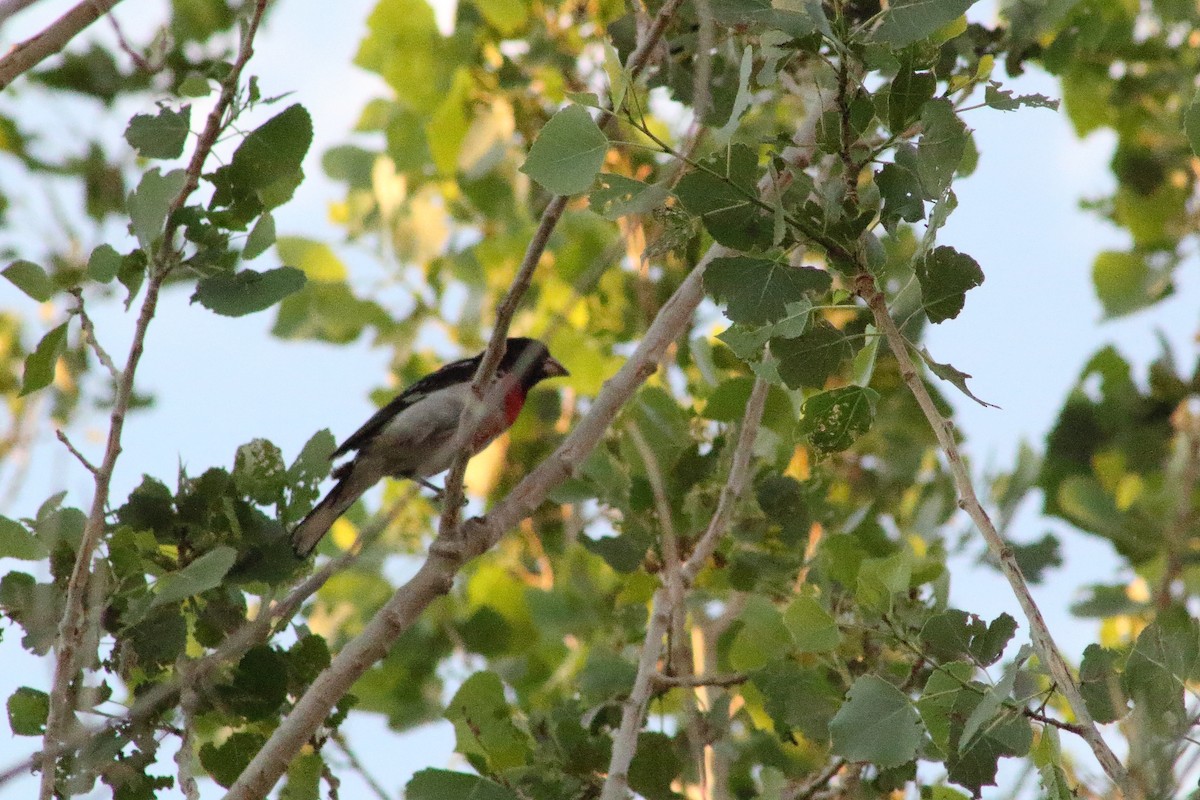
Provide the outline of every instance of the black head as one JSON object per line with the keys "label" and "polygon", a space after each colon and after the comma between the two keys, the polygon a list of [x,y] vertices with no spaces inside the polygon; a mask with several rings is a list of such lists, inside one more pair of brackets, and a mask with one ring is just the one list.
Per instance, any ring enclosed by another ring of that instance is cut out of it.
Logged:
{"label": "black head", "polygon": [[506,342],[506,351],[499,365],[499,372],[521,375],[521,383],[527,389],[545,379],[570,375],[565,367],[551,356],[545,344],[538,340],[525,337],[509,337]]}

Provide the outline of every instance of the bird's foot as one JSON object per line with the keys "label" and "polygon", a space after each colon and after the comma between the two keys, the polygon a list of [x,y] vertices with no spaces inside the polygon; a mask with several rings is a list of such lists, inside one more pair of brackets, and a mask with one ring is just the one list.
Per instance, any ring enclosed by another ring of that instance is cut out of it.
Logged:
{"label": "bird's foot", "polygon": [[[433,492],[432,500],[439,503],[443,501],[445,494],[444,488],[439,487],[425,479],[421,478],[413,478],[417,483]],[[465,495],[461,500],[460,505],[464,507],[469,503]]]}

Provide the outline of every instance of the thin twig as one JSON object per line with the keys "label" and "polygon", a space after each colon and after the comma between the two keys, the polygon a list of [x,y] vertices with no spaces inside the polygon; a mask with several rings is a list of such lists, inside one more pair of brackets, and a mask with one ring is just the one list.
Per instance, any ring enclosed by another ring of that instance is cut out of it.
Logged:
{"label": "thin twig", "polygon": [[36,35],[14,46],[0,61],[0,90],[4,89],[18,77],[60,51],[79,33],[113,8],[121,0],[83,0]]}
{"label": "thin twig", "polygon": [[736,673],[725,675],[691,675],[687,676],[669,675],[657,671],[652,677],[654,684],[661,688],[676,688],[680,687],[691,688],[715,686],[720,687],[728,687],[742,684],[750,679],[745,673]]}
{"label": "thin twig", "polygon": [[[455,436],[459,442],[470,442],[483,418],[478,409],[487,407],[499,399],[488,396],[503,389],[491,384],[505,352],[506,341],[510,325],[522,298],[531,284],[533,274],[544,252],[553,231],[565,210],[569,197],[555,196],[543,212],[541,219],[514,278],[497,310],[497,317],[488,346],[473,377],[472,386],[474,397],[478,399],[477,408],[469,409],[461,416]],[[456,454],[443,485],[443,509],[438,530],[453,531],[458,528],[464,491],[464,481],[467,465],[471,457],[470,448],[463,446]],[[518,372],[521,368],[532,369],[536,365],[517,365]]]}
{"label": "thin twig", "polygon": [[0,0],[0,23],[24,9],[39,1],[37,0]]}
{"label": "thin twig", "polygon": [[98,340],[92,320],[86,311],[81,289],[77,287],[70,290],[76,301],[76,307],[71,311],[79,317],[84,340],[96,356],[101,365],[105,367],[114,381],[119,381],[121,377],[121,372],[116,366],[110,355],[102,346]]}
{"label": "thin twig", "polygon": [[1081,725],[1065,722],[1029,708],[1022,708],[1021,711],[1024,716],[1047,725],[1076,734],[1083,737],[1083,729]]}
{"label": "thin twig", "polygon": [[[168,221],[162,243],[151,262],[146,292],[136,324],[125,367],[117,380],[104,457],[94,471],[94,496],[67,585],[66,599],[55,642],[56,655],[54,675],[44,736],[44,748],[39,763],[41,773],[40,800],[50,800],[55,793],[58,747],[75,715],[75,680],[79,667],[79,645],[86,640],[86,599],[90,596],[92,558],[105,530],[105,516],[112,479],[119,454],[124,424],[133,394],[134,378],[143,353],[147,331],[156,311],[160,288],[175,257],[173,240],[179,221]],[[205,162],[220,131],[225,113],[234,99],[241,73],[253,50],[252,43],[269,0],[257,0],[237,58],[223,83],[222,92],[209,116],[205,131],[199,139],[188,167],[185,184],[171,204],[172,212],[180,209],[197,186]],[[97,0],[90,8],[110,8],[117,0]]]}
{"label": "thin twig", "polygon": [[1079,735],[1086,741],[1106,774],[1128,800],[1140,796],[1128,773],[1098,731],[1067,663],[1058,648],[1017,564],[1012,547],[1000,535],[977,497],[967,468],[955,442],[952,423],[938,411],[908,351],[908,343],[889,314],[885,297],[869,274],[863,273],[855,278],[855,290],[872,311],[877,329],[883,332],[890,348],[900,367],[901,376],[916,400],[937,438],[953,476],[961,507],[966,511],[982,534],[992,557],[998,562],[1029,624],[1032,643],[1038,655],[1067,701],[1080,727]]}
{"label": "thin twig", "polygon": [[341,731],[335,731],[330,737],[342,752],[351,766],[360,776],[376,796],[381,800],[391,800],[387,792],[374,776],[367,770],[365,766],[350,747]]}
{"label": "thin twig", "polygon": [[98,471],[97,467],[90,462],[71,442],[63,429],[59,428],[55,431],[57,437],[74,457],[92,474],[96,475]]}
{"label": "thin twig", "polygon": [[822,770],[812,778],[796,787],[794,791],[785,793],[784,797],[788,800],[810,800],[815,794],[826,786],[842,769],[847,764],[844,758],[835,758]]}

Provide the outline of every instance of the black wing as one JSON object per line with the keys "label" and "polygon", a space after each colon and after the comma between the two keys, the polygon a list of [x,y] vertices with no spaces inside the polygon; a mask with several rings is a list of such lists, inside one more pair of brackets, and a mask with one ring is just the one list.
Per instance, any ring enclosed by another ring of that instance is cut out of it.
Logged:
{"label": "black wing", "polygon": [[450,363],[410,385],[400,394],[379,410],[365,423],[345,440],[331,455],[331,460],[336,459],[352,451],[356,451],[367,445],[377,432],[404,410],[432,393],[463,382],[468,382],[472,379],[482,356],[475,356]]}

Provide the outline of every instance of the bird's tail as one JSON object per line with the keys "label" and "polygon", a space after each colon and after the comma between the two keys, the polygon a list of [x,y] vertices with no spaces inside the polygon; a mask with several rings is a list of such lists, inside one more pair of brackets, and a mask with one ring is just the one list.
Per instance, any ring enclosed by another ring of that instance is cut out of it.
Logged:
{"label": "bird's tail", "polygon": [[330,491],[292,531],[291,542],[294,551],[299,558],[307,557],[339,517],[353,505],[369,485],[361,486],[362,481],[356,481],[353,469],[346,469],[342,476],[335,471],[335,477],[340,477],[337,483]]}

